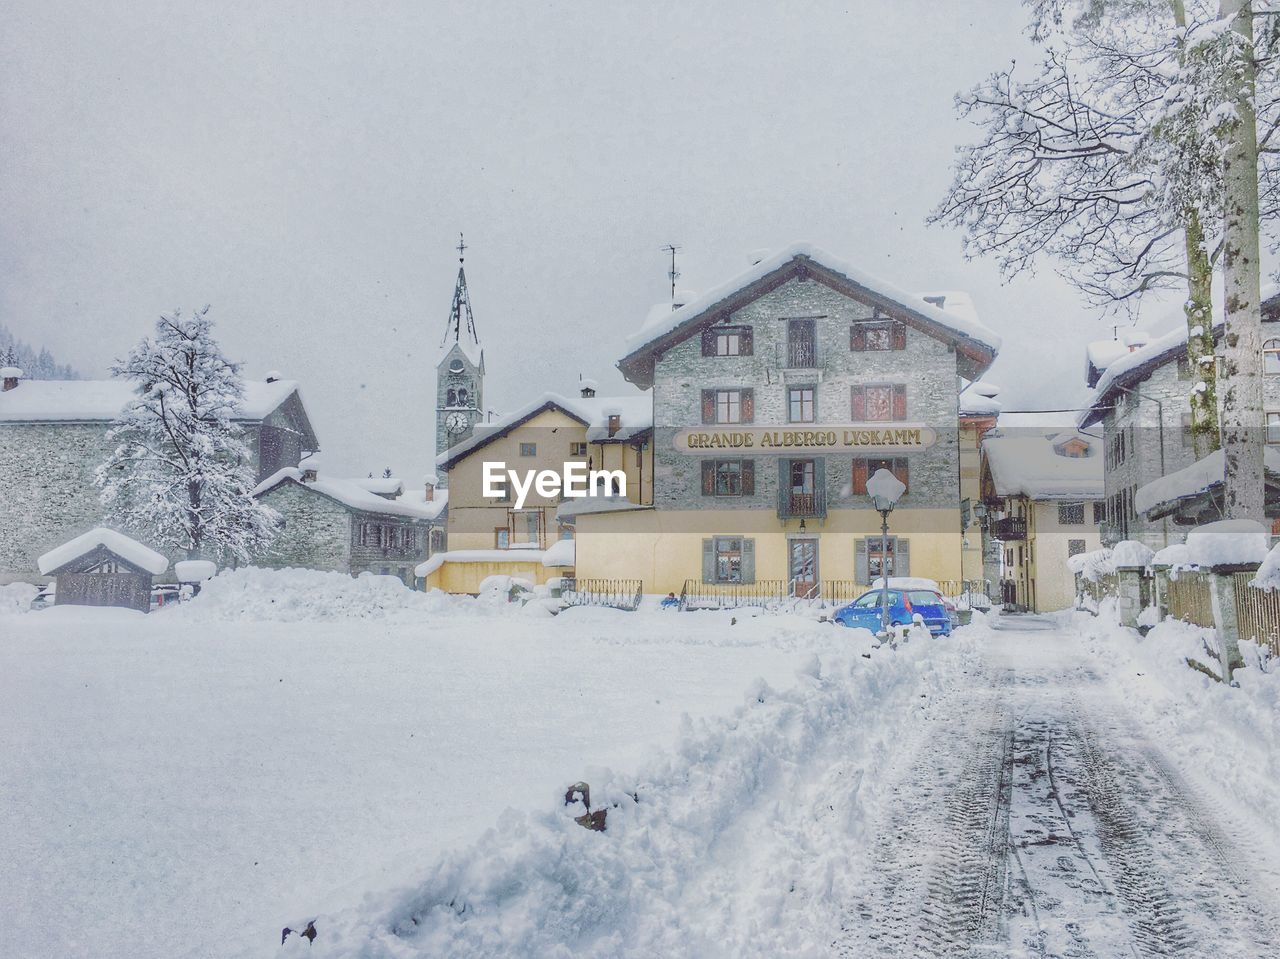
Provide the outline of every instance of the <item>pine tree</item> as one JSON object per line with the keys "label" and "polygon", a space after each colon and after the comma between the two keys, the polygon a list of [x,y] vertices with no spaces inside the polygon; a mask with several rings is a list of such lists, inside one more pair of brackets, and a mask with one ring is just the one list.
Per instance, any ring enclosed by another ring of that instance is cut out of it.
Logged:
{"label": "pine tree", "polygon": [[109,521],[146,535],[156,546],[185,553],[187,557],[245,563],[271,543],[279,526],[279,514],[250,495],[255,483],[252,456],[233,417],[244,394],[239,365],[226,359],[213,337],[207,307],[188,318],[177,311],[158,320],[154,339],[145,339],[111,369],[114,375],[130,379],[137,385],[137,397],[123,409],[108,435],[119,443],[110,459],[97,469],[95,479]]}

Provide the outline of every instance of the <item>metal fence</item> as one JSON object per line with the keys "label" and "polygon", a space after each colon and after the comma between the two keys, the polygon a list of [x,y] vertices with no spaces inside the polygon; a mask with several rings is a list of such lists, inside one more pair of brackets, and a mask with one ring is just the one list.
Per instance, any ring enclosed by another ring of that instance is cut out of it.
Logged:
{"label": "metal fence", "polygon": [[1257,576],[1255,572],[1239,572],[1232,575],[1240,638],[1269,646],[1273,655],[1280,655],[1280,591],[1263,590],[1252,587],[1248,583]]}
{"label": "metal fence", "polygon": [[1207,575],[1196,571],[1182,571],[1177,574],[1176,578],[1170,576],[1167,581],[1167,609],[1170,617],[1205,628],[1211,628],[1215,626],[1212,607],[1211,590]]}
{"label": "metal fence", "polygon": [[565,577],[561,580],[561,599],[571,606],[595,606],[608,607],[628,611],[634,611],[639,607],[642,595],[643,581],[638,579],[610,579],[592,578],[580,579]]}
{"label": "metal fence", "polygon": [[788,582],[784,580],[761,580],[748,584],[722,584],[704,583],[699,580],[687,579],[680,594],[680,610],[732,608],[754,606],[758,607],[779,604],[788,599]]}

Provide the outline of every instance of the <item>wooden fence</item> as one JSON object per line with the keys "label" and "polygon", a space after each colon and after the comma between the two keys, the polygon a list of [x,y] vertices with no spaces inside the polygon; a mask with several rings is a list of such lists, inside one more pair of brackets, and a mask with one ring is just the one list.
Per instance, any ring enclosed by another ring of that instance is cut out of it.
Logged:
{"label": "wooden fence", "polygon": [[599,606],[631,611],[635,610],[639,607],[642,594],[643,582],[638,579],[613,579],[591,578],[580,579],[564,577],[561,581],[561,599],[570,605],[581,606]]}
{"label": "wooden fence", "polygon": [[1240,639],[1253,641],[1269,647],[1273,655],[1280,655],[1280,591],[1263,590],[1252,587],[1248,583],[1257,576],[1255,572],[1239,572],[1232,575]]}
{"label": "wooden fence", "polygon": [[1166,590],[1168,612],[1170,617],[1205,628],[1214,628],[1215,624],[1212,607],[1211,590],[1207,574],[1196,571],[1182,571],[1168,578]]}

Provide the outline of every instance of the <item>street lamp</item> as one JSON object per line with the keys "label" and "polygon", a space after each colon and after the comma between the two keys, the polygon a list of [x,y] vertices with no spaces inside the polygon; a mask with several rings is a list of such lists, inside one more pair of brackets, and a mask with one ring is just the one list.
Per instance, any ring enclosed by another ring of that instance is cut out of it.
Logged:
{"label": "street lamp", "polygon": [[866,490],[871,499],[873,507],[880,514],[882,521],[881,577],[882,583],[881,609],[882,613],[882,633],[887,635],[889,631],[888,579],[887,558],[888,519],[897,502],[906,490],[906,486],[889,470],[880,467],[867,481]]}

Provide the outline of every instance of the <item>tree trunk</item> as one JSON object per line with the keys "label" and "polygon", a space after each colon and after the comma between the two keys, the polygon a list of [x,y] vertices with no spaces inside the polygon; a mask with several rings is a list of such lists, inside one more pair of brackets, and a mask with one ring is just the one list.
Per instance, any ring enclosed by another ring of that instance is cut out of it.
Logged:
{"label": "tree trunk", "polygon": [[1261,338],[1258,167],[1256,119],[1254,99],[1256,73],[1254,60],[1252,0],[1220,0],[1219,19],[1229,22],[1235,43],[1226,65],[1226,100],[1235,113],[1222,127],[1225,199],[1223,267],[1225,302],[1221,396],[1222,437],[1225,465],[1225,510],[1227,517],[1264,521],[1264,488],[1263,465],[1264,440]]}
{"label": "tree trunk", "polygon": [[1203,228],[1197,210],[1190,209],[1185,212],[1185,237],[1188,272],[1188,297],[1185,304],[1185,314],[1188,327],[1187,358],[1192,384],[1189,394],[1192,440],[1197,459],[1205,456],[1219,448],[1220,439],[1217,392],[1217,371],[1212,321],[1212,306],[1211,293],[1213,270],[1204,242]]}

